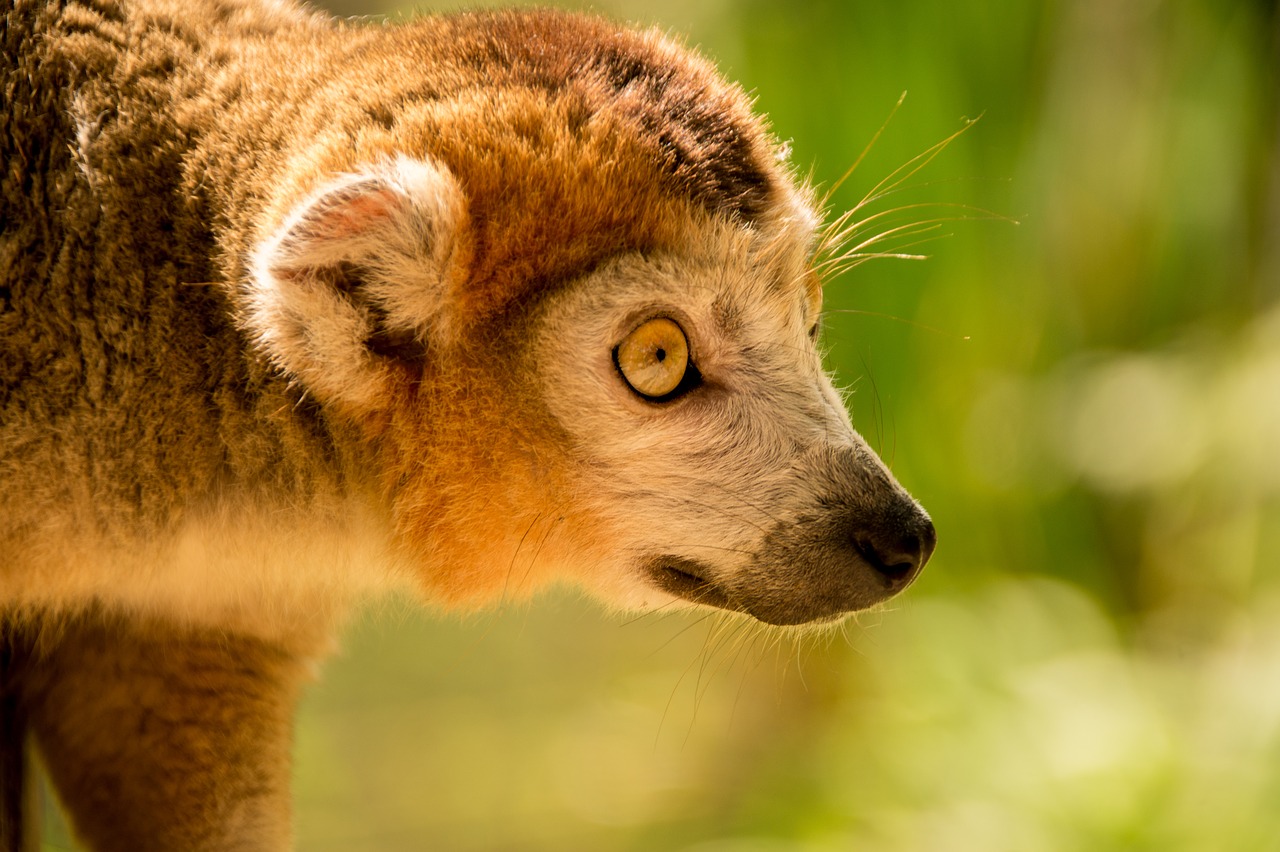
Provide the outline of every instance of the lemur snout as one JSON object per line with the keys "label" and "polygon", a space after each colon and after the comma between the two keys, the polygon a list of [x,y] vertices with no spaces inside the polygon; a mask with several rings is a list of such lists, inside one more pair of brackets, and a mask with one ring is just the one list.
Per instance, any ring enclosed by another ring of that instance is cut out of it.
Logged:
{"label": "lemur snout", "polygon": [[781,520],[766,533],[748,566],[730,577],[704,570],[705,579],[723,588],[730,607],[740,609],[769,624],[792,625],[826,621],[885,602],[910,586],[932,554],[938,537],[928,515],[893,477],[881,460],[862,441],[843,445],[818,443],[801,453],[791,467],[797,481],[806,483],[808,491],[790,506],[791,517]]}

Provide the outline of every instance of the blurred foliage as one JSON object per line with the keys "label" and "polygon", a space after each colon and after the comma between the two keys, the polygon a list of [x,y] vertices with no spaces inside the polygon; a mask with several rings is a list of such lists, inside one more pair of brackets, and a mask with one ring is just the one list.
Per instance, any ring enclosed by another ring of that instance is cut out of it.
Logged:
{"label": "blurred foliage", "polygon": [[[1280,849],[1280,36],[1274,2],[1063,0],[1041,4],[974,0],[615,2],[596,10],[683,33],[756,95],[797,166],[821,187],[832,187],[909,92],[868,157],[830,199],[835,212],[855,206],[883,177],[979,115],[983,117],[879,207],[926,202],[956,205],[908,215],[951,217],[920,247],[928,261],[869,261],[829,284],[825,341],[859,427],[935,517],[942,542],[933,563],[907,596],[826,636],[797,636],[699,616],[625,619],[563,594],[465,620],[379,611],[355,626],[304,704],[297,745],[299,847],[303,850],[682,849],[712,852],[803,850],[1128,850]],[[406,14],[403,8],[332,2],[343,14]]]}

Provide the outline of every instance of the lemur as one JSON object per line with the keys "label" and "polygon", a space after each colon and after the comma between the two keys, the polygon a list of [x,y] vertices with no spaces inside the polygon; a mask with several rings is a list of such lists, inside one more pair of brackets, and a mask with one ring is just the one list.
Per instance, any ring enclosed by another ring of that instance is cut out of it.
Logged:
{"label": "lemur", "polygon": [[933,524],[855,431],[815,347],[823,291],[813,252],[820,224],[813,191],[795,175],[746,96],[702,58],[655,30],[636,31],[593,17],[549,11],[470,13],[385,25],[341,21],[285,0],[7,0],[0,21],[0,584],[0,839],[17,848],[24,738],[33,744],[84,845],[95,850],[269,850],[289,848],[289,736],[299,686],[352,606],[398,588],[455,608],[478,607],[566,579],[619,609],[715,608],[779,626],[829,622],[886,600],[913,581],[936,545]]}

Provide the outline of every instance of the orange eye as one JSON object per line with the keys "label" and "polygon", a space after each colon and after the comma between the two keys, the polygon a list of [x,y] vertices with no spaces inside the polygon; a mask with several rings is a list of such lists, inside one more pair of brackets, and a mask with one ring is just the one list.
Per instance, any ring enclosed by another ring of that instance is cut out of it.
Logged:
{"label": "orange eye", "polygon": [[655,318],[645,322],[630,333],[615,350],[614,357],[619,370],[632,389],[642,396],[653,399],[662,398],[676,391],[684,381],[690,366],[687,338],[678,324],[667,318]]}

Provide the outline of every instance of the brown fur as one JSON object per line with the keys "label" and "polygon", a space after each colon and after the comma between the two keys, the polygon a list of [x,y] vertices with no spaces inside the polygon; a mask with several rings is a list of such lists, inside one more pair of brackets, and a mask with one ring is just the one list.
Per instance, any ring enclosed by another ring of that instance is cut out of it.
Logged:
{"label": "brown fur", "polygon": [[135,850],[141,848],[176,850],[282,848],[289,844],[289,749],[292,712],[302,675],[300,663],[278,648],[250,638],[201,631],[189,633],[174,643],[170,629],[157,631],[128,621],[90,617],[67,626],[55,646],[40,655],[21,681],[32,729],[54,782],[80,832],[98,849]]}
{"label": "brown fur", "polygon": [[[557,12],[470,14],[387,27],[341,23],[280,0],[8,0],[0,27],[0,494],[0,706],[29,727],[82,839],[94,849],[279,849],[288,843],[288,722],[305,661],[320,654],[343,613],[368,596],[409,584],[436,601],[476,606],[565,576],[623,607],[708,604],[783,625],[828,620],[881,601],[909,584],[934,547],[930,522],[853,431],[810,340],[822,297],[811,265],[814,213],[743,94],[704,61],[660,35]],[[630,391],[609,353],[640,321],[667,316],[687,333],[700,384],[677,399],[655,403]],[[12,836],[13,805],[0,807],[0,837]],[[20,767],[12,729],[0,767]]]}

